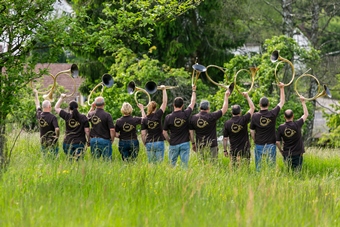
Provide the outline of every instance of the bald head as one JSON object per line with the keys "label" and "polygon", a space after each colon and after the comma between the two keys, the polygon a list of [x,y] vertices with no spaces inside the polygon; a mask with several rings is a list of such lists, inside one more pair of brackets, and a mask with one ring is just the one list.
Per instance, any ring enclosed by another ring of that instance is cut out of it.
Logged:
{"label": "bald head", "polygon": [[100,96],[95,99],[95,103],[97,107],[103,107],[105,103],[104,100],[104,98]]}
{"label": "bald head", "polygon": [[286,120],[292,120],[294,116],[293,113],[294,112],[290,109],[286,110],[284,113],[284,117],[285,115]]}

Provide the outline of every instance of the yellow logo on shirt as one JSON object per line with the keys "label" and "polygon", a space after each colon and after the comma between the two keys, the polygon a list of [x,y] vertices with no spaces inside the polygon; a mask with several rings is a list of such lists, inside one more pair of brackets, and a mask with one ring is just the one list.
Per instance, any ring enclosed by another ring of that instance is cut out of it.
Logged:
{"label": "yellow logo on shirt", "polygon": [[135,128],[134,126],[126,122],[125,122],[123,126],[123,131],[128,132],[129,132]]}
{"label": "yellow logo on shirt", "polygon": [[186,121],[183,119],[179,118],[175,118],[174,122],[174,126],[177,127],[181,127]]}
{"label": "yellow logo on shirt", "polygon": [[80,125],[80,123],[74,119],[69,119],[68,123],[69,127],[74,128],[75,128]]}
{"label": "yellow logo on shirt", "polygon": [[234,133],[237,133],[243,129],[243,126],[242,126],[238,124],[233,123],[231,127],[231,131]]}
{"label": "yellow logo on shirt", "polygon": [[265,117],[261,116],[260,121],[260,125],[262,126],[266,126],[272,121],[270,119]]}
{"label": "yellow logo on shirt", "polygon": [[149,129],[153,129],[156,128],[159,123],[155,121],[148,121],[148,127]]}
{"label": "yellow logo on shirt", "polygon": [[93,115],[91,119],[91,122],[96,125],[97,124],[101,122],[101,120],[98,116],[94,115]]}
{"label": "yellow logo on shirt", "polygon": [[208,122],[200,118],[197,120],[197,127],[199,128],[203,128],[209,124]]}
{"label": "yellow logo on shirt", "polygon": [[296,131],[292,129],[288,128],[285,128],[284,133],[285,136],[287,137],[291,137],[296,134]]}
{"label": "yellow logo on shirt", "polygon": [[44,120],[46,119],[41,118],[40,117],[39,122],[40,127],[44,127],[48,126],[48,123]]}

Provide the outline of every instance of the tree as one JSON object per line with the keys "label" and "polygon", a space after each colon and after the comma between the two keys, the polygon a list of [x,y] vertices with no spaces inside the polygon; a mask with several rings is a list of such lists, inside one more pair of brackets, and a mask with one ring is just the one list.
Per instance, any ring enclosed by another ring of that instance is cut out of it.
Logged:
{"label": "tree", "polygon": [[[315,49],[306,50],[298,45],[292,38],[283,35],[281,36],[276,36],[266,40],[263,46],[264,50],[262,54],[255,54],[250,58],[247,56],[236,56],[224,65],[228,74],[228,81],[233,81],[237,72],[242,69],[248,69],[254,65],[260,69],[256,72],[254,88],[251,91],[250,95],[256,107],[262,96],[267,96],[273,106],[279,103],[279,91],[274,74],[274,70],[277,63],[271,63],[270,56],[274,50],[280,50],[280,54],[289,58],[292,56],[296,56],[303,62],[315,61],[319,58],[318,53]],[[289,99],[287,99],[284,108],[287,109],[293,109],[295,116],[301,116],[303,112],[297,95],[291,95]],[[229,100],[229,105],[239,104],[245,112],[248,110],[248,103],[235,89]],[[214,95],[212,95],[210,99],[214,100],[211,105],[211,109],[215,109],[218,108],[223,99],[224,90],[220,90]],[[225,120],[231,117],[230,113],[227,113],[219,123],[218,127],[220,131]],[[243,87],[241,91],[245,91],[249,88],[245,88],[240,82],[242,78],[238,76],[236,85]],[[243,74],[243,81],[247,81],[249,83],[251,81],[250,74]],[[284,122],[283,114],[276,123]],[[291,73],[289,78],[278,78],[280,82],[285,79],[291,80]],[[311,103],[308,103],[309,110],[312,106]],[[287,94],[288,87],[285,87],[285,93]],[[311,118],[307,119],[309,123]],[[291,88],[294,85],[290,85]]]}
{"label": "tree", "polygon": [[171,1],[124,1],[116,2],[101,0],[90,1],[78,0],[74,0],[73,5],[76,15],[74,22],[70,26],[70,31],[73,35],[74,43],[72,50],[79,56],[83,57],[83,63],[81,66],[81,73],[87,77],[87,83],[83,88],[82,92],[89,93],[84,88],[91,84],[110,68],[115,61],[115,56],[119,54],[118,51],[127,48],[137,54],[137,58],[140,58],[149,51],[155,25],[171,20],[200,4],[201,0]]}
{"label": "tree", "polygon": [[[27,85],[29,81],[46,73],[42,71],[38,73],[34,72],[34,68],[37,62],[50,61],[54,61],[59,54],[62,53],[61,45],[64,41],[65,28],[67,24],[63,17],[56,18],[56,15],[52,15],[54,0],[40,0],[36,1],[16,0],[9,0],[5,2],[1,1],[2,10],[0,16],[0,40],[3,50],[0,54],[0,89],[1,93],[0,100],[0,162],[2,166],[7,164],[7,155],[8,150],[6,146],[6,125],[9,115],[16,110],[24,93],[21,89],[27,89]],[[42,59],[41,55],[31,51],[46,47],[40,45],[47,43],[49,47],[53,47],[53,51]]]}

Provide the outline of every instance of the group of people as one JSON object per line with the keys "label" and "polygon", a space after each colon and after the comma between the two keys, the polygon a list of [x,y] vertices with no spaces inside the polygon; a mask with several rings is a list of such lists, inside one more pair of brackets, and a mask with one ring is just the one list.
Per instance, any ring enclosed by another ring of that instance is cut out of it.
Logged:
{"label": "group of people", "polygon": [[[118,149],[124,161],[136,160],[139,150],[139,141],[137,135],[137,125],[141,125],[141,140],[145,146],[149,163],[155,163],[162,162],[164,158],[165,140],[169,142],[169,162],[174,167],[180,157],[182,167],[187,167],[190,155],[190,149],[198,153],[202,160],[216,161],[218,156],[218,145],[216,127],[217,122],[228,110],[228,100],[232,90],[227,89],[225,93],[222,108],[214,112],[210,112],[210,103],[206,100],[201,101],[199,105],[200,111],[196,114],[192,115],[193,110],[196,103],[196,85],[192,86],[191,103],[184,110],[184,101],[182,97],[176,97],[173,102],[173,112],[165,116],[163,125],[162,120],[168,102],[166,88],[162,84],[162,103],[158,109],[155,101],[148,102],[146,114],[142,104],[137,105],[141,113],[141,117],[132,116],[133,107],[125,101],[121,108],[122,116],[114,122],[111,115],[104,110],[105,102],[103,97],[97,97],[91,106],[90,110],[86,116],[78,112],[78,104],[74,101],[69,102],[69,113],[59,108],[66,95],[61,95],[55,106],[55,111],[66,122],[66,131],[63,146],[64,152],[72,158],[78,159],[83,154],[86,147],[90,146],[92,156],[96,158],[102,157],[106,159],[112,159],[112,143],[119,138]],[[231,108],[232,118],[226,121],[223,128],[223,141],[224,155],[231,158],[231,162],[235,165],[245,162],[249,165],[251,153],[248,126],[250,122],[250,134],[255,144],[255,161],[256,169],[260,170],[262,161],[266,161],[270,165],[276,165],[276,147],[280,151],[289,167],[295,169],[300,169],[303,161],[304,148],[301,129],[308,116],[308,112],[304,98],[300,97],[304,113],[301,118],[295,121],[293,111],[289,109],[284,112],[286,122],[282,124],[276,129],[276,119],[285,102],[284,84],[279,82],[280,94],[280,101],[274,109],[269,110],[269,100],[265,96],[260,99],[260,111],[255,113],[255,107],[247,92],[242,93],[249,105],[249,110],[243,116],[240,105],[234,104]],[[57,118],[51,112],[51,103],[47,100],[43,101],[41,109],[38,97],[39,92],[35,91],[35,99],[40,129],[41,147],[43,151],[58,153],[58,144],[59,130]]]}

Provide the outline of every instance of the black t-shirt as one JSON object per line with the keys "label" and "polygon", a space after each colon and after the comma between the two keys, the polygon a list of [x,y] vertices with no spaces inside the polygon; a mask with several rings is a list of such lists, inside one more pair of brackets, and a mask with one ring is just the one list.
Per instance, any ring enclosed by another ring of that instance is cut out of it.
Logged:
{"label": "black t-shirt", "polygon": [[251,120],[250,128],[251,130],[255,130],[255,144],[260,145],[271,144],[275,144],[276,140],[275,135],[276,131],[275,129],[276,123],[276,119],[278,115],[280,110],[280,106],[276,106],[275,108],[269,111],[267,110],[260,110],[260,112],[254,113]]}
{"label": "black t-shirt", "polygon": [[114,126],[112,116],[101,108],[97,108],[97,109],[93,111],[88,114],[89,120],[91,122],[91,126],[90,137],[93,138],[98,137],[96,138],[101,138],[110,140],[111,138],[110,133],[110,129],[114,129]]}
{"label": "black t-shirt", "polygon": [[219,110],[212,113],[209,113],[201,111],[200,113],[196,114],[191,117],[189,129],[191,130],[195,130],[196,136],[196,142],[199,147],[207,146],[211,147],[215,147],[219,144],[217,144],[216,123],[218,119],[222,117],[222,112],[223,111]]}
{"label": "black t-shirt", "polygon": [[122,140],[137,140],[137,125],[140,125],[142,121],[142,118],[140,117],[124,116],[116,120],[116,126],[115,124],[116,132],[117,132],[121,133],[119,139]]}
{"label": "black t-shirt", "polygon": [[276,137],[276,141],[283,141],[283,148],[284,154],[285,156],[290,155],[297,155],[301,154],[305,152],[304,147],[303,141],[301,133],[301,129],[304,123],[303,119],[301,117],[299,120],[292,122],[292,121],[281,124],[278,128]]}
{"label": "black t-shirt", "polygon": [[236,153],[240,151],[248,151],[250,148],[250,146],[248,128],[248,122],[249,124],[251,118],[251,114],[249,112],[242,116],[234,116],[229,120],[225,122],[223,132],[224,137],[229,137],[230,146],[230,150],[232,153]]}
{"label": "black t-shirt", "polygon": [[162,130],[169,131],[170,133],[170,145],[175,145],[190,141],[189,134],[189,119],[192,112],[192,110],[189,106],[185,111],[179,110],[181,111],[175,111],[165,117],[164,125],[164,129]]}
{"label": "black t-shirt", "polygon": [[147,132],[146,143],[160,141],[164,141],[164,138],[162,130],[162,124],[161,119],[162,121],[163,111],[160,109],[159,109],[154,113],[149,114],[146,118],[143,118],[142,123],[141,129],[143,130],[147,130]]}
{"label": "black t-shirt", "polygon": [[49,112],[42,112],[42,108],[38,108],[36,112],[36,116],[38,120],[40,131],[40,140],[42,145],[45,146],[51,146],[57,143],[57,137],[56,139],[55,128],[59,128],[57,119],[54,115]]}
{"label": "black t-shirt", "polygon": [[66,126],[66,130],[65,134],[64,143],[69,144],[73,144],[86,143],[86,138],[84,128],[89,128],[89,124],[88,120],[86,116],[82,114],[79,114],[79,118],[78,121],[72,118],[72,114],[67,112],[63,110],[62,109],[59,113],[60,117],[65,120]]}

